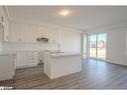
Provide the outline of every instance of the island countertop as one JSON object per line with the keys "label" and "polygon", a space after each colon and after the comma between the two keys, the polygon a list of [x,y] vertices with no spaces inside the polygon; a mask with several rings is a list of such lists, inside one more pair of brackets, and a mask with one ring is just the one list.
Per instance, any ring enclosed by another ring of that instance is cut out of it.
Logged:
{"label": "island countertop", "polygon": [[78,56],[76,55],[81,56],[81,53],[79,52],[47,52],[44,54],[47,54],[53,57],[57,57],[68,56]]}

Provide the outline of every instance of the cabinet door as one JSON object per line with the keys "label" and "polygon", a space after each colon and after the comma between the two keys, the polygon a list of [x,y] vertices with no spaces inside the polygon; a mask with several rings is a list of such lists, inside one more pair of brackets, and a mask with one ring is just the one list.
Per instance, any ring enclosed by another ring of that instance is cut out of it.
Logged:
{"label": "cabinet door", "polygon": [[4,24],[3,23],[3,21],[4,11],[2,6],[0,6],[0,23]]}
{"label": "cabinet door", "polygon": [[56,32],[54,31],[49,31],[49,43],[55,44],[57,42],[56,39]]}
{"label": "cabinet door", "polygon": [[[1,29],[4,30],[4,33],[2,33],[2,37],[3,35],[2,40],[8,41],[9,39],[9,23],[6,15],[4,10],[2,6],[0,6],[0,23],[3,25],[4,29]],[[0,26],[0,28],[1,28],[1,27]],[[1,31],[2,30],[0,30],[0,31]],[[1,35],[1,34],[0,33],[0,35]]]}
{"label": "cabinet door", "polygon": [[21,26],[23,29],[20,34],[21,34],[22,43],[23,42],[36,42],[35,34],[36,30],[36,29],[37,28],[32,25],[23,25]]}
{"label": "cabinet door", "polygon": [[10,41],[14,42],[12,41],[16,42],[21,41],[21,37],[20,30],[21,32],[21,27],[18,27],[20,26],[14,23],[11,23],[10,26]]}
{"label": "cabinet door", "polygon": [[26,54],[24,52],[21,52],[17,53],[17,62],[16,67],[18,68],[22,68],[28,65],[27,60]]}
{"label": "cabinet door", "polygon": [[35,27],[32,25],[25,24],[19,23],[11,23],[10,28],[10,32],[11,30],[10,35],[10,40],[16,42],[14,41],[19,42],[36,42],[36,38],[35,35],[37,34],[35,34],[37,31],[36,27]]}
{"label": "cabinet door", "polygon": [[60,31],[55,31],[54,36],[55,44],[59,44],[60,42]]}
{"label": "cabinet door", "polygon": [[17,54],[17,62],[16,67],[18,68],[22,68],[36,66],[38,63],[38,52],[20,52],[18,53]]}
{"label": "cabinet door", "polygon": [[38,52],[38,62],[40,63],[44,63],[44,51],[40,52]]}
{"label": "cabinet door", "polygon": [[3,19],[4,19],[3,25],[4,23],[4,39],[5,41],[9,41],[9,24],[8,20],[6,16],[5,15]]}
{"label": "cabinet door", "polygon": [[27,52],[26,56],[27,54],[27,58],[29,66],[36,66],[38,63],[38,52]]}
{"label": "cabinet door", "polygon": [[38,31],[37,32],[36,37],[40,37],[49,38],[49,30],[43,27],[38,27]]}
{"label": "cabinet door", "polygon": [[58,29],[53,29],[56,31],[51,31],[51,30],[47,33],[49,33],[49,43],[56,44],[58,44],[59,40],[59,34]]}

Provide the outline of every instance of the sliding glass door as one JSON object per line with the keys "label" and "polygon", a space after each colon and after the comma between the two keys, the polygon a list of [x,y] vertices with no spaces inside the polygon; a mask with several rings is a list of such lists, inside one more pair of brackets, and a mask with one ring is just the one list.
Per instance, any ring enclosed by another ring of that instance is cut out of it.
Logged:
{"label": "sliding glass door", "polygon": [[96,57],[97,50],[96,49],[97,43],[96,42],[97,38],[96,35],[92,35],[90,36],[89,37],[89,56],[92,57]]}
{"label": "sliding glass door", "polygon": [[106,34],[99,34],[98,37],[97,44],[98,42],[97,47],[97,57],[101,59],[106,59]]}
{"label": "sliding glass door", "polygon": [[91,58],[95,58],[103,60],[107,59],[106,58],[106,41],[107,37],[106,32],[105,34],[101,34],[93,35],[88,36],[89,41],[88,39],[89,47],[88,51],[89,49],[89,57]]}

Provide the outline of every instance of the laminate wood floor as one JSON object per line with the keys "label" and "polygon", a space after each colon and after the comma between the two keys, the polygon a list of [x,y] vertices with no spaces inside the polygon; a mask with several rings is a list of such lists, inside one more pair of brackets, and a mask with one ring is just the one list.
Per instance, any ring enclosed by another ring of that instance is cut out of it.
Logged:
{"label": "laminate wood floor", "polygon": [[28,68],[24,69],[20,69],[16,71],[16,76],[11,80],[2,81],[0,82],[0,86],[11,86],[15,89],[127,89],[127,67],[125,66],[118,65],[95,60],[84,60],[82,69],[83,68],[82,72],[80,72],[72,74],[58,78],[50,80],[43,72],[43,65],[39,65],[36,67]]}

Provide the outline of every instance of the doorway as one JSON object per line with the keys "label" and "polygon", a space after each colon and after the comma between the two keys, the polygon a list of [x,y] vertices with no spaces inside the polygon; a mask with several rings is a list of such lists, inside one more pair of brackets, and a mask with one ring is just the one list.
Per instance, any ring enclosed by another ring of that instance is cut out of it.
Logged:
{"label": "doorway", "polygon": [[88,56],[89,58],[93,58],[102,60],[106,60],[106,49],[107,35],[108,34],[104,33],[103,34],[89,35],[88,38]]}

